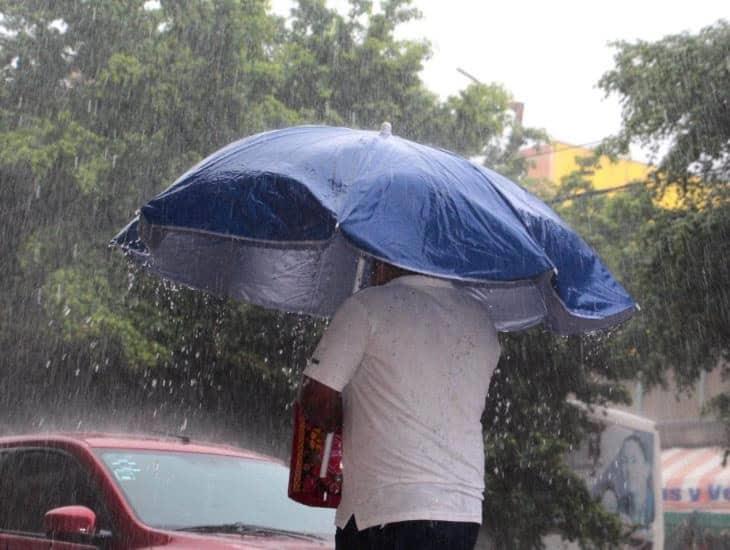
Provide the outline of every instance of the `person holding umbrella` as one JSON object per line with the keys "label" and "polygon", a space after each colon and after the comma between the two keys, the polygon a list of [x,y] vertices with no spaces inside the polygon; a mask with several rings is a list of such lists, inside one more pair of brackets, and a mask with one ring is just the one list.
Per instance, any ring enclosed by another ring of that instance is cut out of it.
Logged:
{"label": "person holding umbrella", "polygon": [[[380,132],[324,126],[301,126],[261,133],[233,143],[207,157],[146,204],[112,241],[147,271],[189,287],[269,308],[333,318],[305,373],[301,400],[310,419],[328,430],[343,422],[345,480],[337,516],[339,547],[466,548],[473,546],[481,516],[483,457],[480,420],[490,379],[500,354],[495,331],[518,331],[540,324],[560,335],[604,330],[630,319],[637,307],[631,295],[615,279],[592,248],[543,202],[500,174],[453,153],[396,136],[386,122]],[[375,259],[375,279],[364,276]]]}
{"label": "person holding umbrella", "polygon": [[495,328],[484,307],[446,280],[416,274],[376,260],[373,278],[374,285],[351,296],[338,310],[320,342],[304,374],[300,402],[308,421],[330,432],[343,425],[343,474],[342,499],[336,513],[336,547],[340,549],[471,549],[475,545],[481,521],[484,484],[484,455],[481,419],[490,379],[499,359],[500,349]]}

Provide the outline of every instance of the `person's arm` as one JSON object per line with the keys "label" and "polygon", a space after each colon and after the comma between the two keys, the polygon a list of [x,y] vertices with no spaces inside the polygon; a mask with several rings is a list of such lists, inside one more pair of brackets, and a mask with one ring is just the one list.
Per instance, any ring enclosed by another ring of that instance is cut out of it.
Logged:
{"label": "person's arm", "polygon": [[305,418],[312,424],[323,429],[327,432],[336,432],[342,425],[342,402],[341,393],[305,375],[303,377],[300,395],[300,401]]}
{"label": "person's arm", "polygon": [[345,387],[355,374],[364,355],[370,329],[367,310],[352,296],[340,307],[325,332],[304,372],[300,394],[300,402],[305,416],[309,422],[329,432],[336,431],[342,424],[343,409],[341,393]]}

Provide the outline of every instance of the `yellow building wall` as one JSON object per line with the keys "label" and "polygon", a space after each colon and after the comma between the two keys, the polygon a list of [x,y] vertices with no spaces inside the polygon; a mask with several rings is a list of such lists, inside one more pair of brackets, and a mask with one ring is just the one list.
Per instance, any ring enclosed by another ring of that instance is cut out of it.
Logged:
{"label": "yellow building wall", "polygon": [[[593,175],[591,181],[595,189],[602,190],[621,186],[634,181],[646,179],[651,169],[649,165],[628,159],[618,159],[615,163],[606,157],[601,157]],[[552,164],[549,179],[558,184],[562,178],[579,169],[575,156],[588,157],[593,153],[590,149],[572,146],[566,143],[558,142],[552,142]]]}
{"label": "yellow building wall", "polygon": [[[565,142],[553,141],[550,145],[524,152],[527,156],[535,159],[536,163],[528,172],[528,176],[540,180],[547,180],[556,185],[565,177],[580,168],[575,157],[590,157],[594,152],[586,147],[575,146]],[[636,181],[645,181],[652,170],[650,165],[629,159],[621,158],[614,161],[602,155],[593,175],[589,178],[595,190],[604,190],[620,187]],[[666,208],[678,207],[679,199],[677,190],[669,188],[659,204]]]}

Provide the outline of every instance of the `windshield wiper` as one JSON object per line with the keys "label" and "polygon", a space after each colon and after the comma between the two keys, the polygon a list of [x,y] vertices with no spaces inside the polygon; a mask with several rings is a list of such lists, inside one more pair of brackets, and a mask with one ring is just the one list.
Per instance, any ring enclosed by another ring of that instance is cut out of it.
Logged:
{"label": "windshield wiper", "polygon": [[178,531],[186,531],[200,533],[213,533],[230,534],[253,535],[264,535],[275,536],[279,535],[305,539],[310,539],[315,538],[320,539],[325,537],[314,534],[292,531],[257,525],[253,525],[240,522],[224,524],[203,525],[184,527],[176,529]]}

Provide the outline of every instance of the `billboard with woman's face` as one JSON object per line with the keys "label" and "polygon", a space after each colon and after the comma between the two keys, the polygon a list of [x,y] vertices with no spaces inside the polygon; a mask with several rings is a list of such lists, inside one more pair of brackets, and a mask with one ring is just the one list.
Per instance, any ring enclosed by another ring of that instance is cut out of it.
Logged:
{"label": "billboard with woman's face", "polygon": [[596,423],[596,430],[584,445],[570,454],[567,458],[569,464],[585,481],[592,495],[603,503],[607,510],[617,513],[626,524],[635,527],[634,537],[646,544],[640,547],[651,547],[654,537],[655,520],[658,516],[656,495],[661,473],[657,470],[658,458],[657,454],[658,442],[655,431],[644,430],[626,424],[612,423],[607,419]]}
{"label": "billboard with woman's face", "polygon": [[629,523],[648,528],[655,518],[653,487],[653,434],[619,427],[615,427],[621,442],[619,449],[608,462],[602,464],[602,469],[592,481],[592,493],[604,502],[615,501],[615,511]]}

